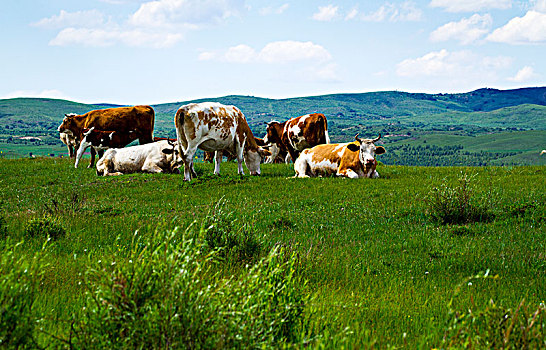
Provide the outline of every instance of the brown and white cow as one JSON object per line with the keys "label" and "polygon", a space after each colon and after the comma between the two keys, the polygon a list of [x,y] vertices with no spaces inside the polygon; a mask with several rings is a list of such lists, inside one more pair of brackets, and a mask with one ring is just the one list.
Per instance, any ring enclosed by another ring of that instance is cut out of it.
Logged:
{"label": "brown and white cow", "polygon": [[104,151],[110,148],[120,148],[124,147],[136,139],[137,134],[135,130],[131,130],[127,133],[123,133],[116,131],[95,130],[95,126],[89,129],[84,129],[83,138],[81,141],[76,155],[75,168],[77,168],[81,158],[87,148],[91,147],[100,154]]}
{"label": "brown and white cow", "polygon": [[282,123],[274,121],[267,123],[267,133],[263,140],[267,143],[276,144],[280,152],[288,152],[294,162],[301,152],[305,149],[321,144],[326,144],[330,143],[327,125],[327,120],[323,113],[313,113],[290,119]]}
{"label": "brown and white cow", "polygon": [[[82,115],[66,114],[61,125],[59,126],[58,131],[72,134],[76,138],[79,143],[83,138],[83,133],[84,129],[89,129],[93,127],[97,130],[112,130],[124,134],[128,134],[130,130],[135,132],[140,144],[148,143],[153,141],[153,134],[155,115],[153,108],[149,106],[136,106],[132,107],[122,107],[97,110],[93,110]],[[90,166],[93,166],[95,159],[95,151],[92,147],[91,152],[91,159]]]}
{"label": "brown and white cow", "polygon": [[75,137],[69,133],[61,132],[59,135],[61,141],[67,146],[68,152],[70,158],[74,158],[76,154],[75,150],[78,146],[78,142],[77,142]]}
{"label": "brown and white cow", "polygon": [[294,168],[296,173],[295,177],[305,177],[328,176],[332,175],[353,178],[378,178],[379,176],[376,170],[377,163],[375,156],[385,153],[385,149],[381,146],[376,146],[375,143],[380,139],[381,135],[375,139],[360,139],[357,134],[354,142],[349,143],[320,145],[304,150],[294,164]]}
{"label": "brown and white cow", "polygon": [[155,173],[174,173],[179,172],[179,168],[182,161],[176,144],[168,140],[164,140],[151,143],[123,148],[111,148],[107,150],[97,163],[96,167],[97,175],[119,175],[138,172]]}
{"label": "brown and white cow", "polygon": [[174,121],[177,132],[178,145],[184,162],[184,180],[189,181],[196,175],[193,165],[193,158],[198,148],[210,152],[215,151],[215,174],[219,174],[223,150],[227,150],[237,157],[239,175],[244,173],[242,165],[243,159],[251,175],[259,175],[261,158],[271,154],[267,150],[257,145],[256,141],[242,112],[236,107],[213,102],[206,102],[202,103],[194,103],[182,106],[178,110],[175,116]]}

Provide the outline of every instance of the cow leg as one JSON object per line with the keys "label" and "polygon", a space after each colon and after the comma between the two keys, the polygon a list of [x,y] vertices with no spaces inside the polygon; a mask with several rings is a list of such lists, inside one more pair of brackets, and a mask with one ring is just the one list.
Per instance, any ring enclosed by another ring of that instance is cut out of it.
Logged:
{"label": "cow leg", "polygon": [[[290,147],[287,147],[289,154],[293,162],[295,162],[297,159],[299,155],[299,151],[298,153],[296,150],[289,146]],[[289,163],[289,161],[290,160],[286,159],[286,163]]]}
{"label": "cow leg", "polygon": [[75,168],[77,168],[80,161],[85,151],[89,146],[91,144],[88,144],[84,142],[83,142],[79,144],[81,145],[80,146],[76,154],[75,159]]}
{"label": "cow leg", "polygon": [[67,145],[69,156],[70,158],[74,158],[75,156],[74,147],[71,145]]}
{"label": "cow leg", "polygon": [[244,143],[243,141],[243,145],[240,145],[238,140],[236,138],[235,143],[235,152],[237,160],[238,166],[238,174],[243,175],[244,175],[244,171],[242,163],[243,163]]}
{"label": "cow leg", "polygon": [[220,175],[220,165],[222,161],[223,153],[223,151],[222,150],[218,150],[215,152],[215,156],[214,161],[215,167],[214,174],[216,175]]}
{"label": "cow leg", "polygon": [[93,167],[95,163],[95,159],[96,151],[93,146],[92,148],[91,146],[91,158],[90,163],[87,168],[91,168]]}
{"label": "cow leg", "polygon": [[143,172],[152,173],[162,173],[164,172],[163,169],[156,164],[152,162],[147,162],[143,165],[142,170]]}

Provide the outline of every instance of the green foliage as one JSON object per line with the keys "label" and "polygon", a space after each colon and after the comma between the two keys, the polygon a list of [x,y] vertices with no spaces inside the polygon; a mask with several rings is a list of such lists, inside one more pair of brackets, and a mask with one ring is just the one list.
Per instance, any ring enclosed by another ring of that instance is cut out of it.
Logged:
{"label": "green foliage", "polygon": [[56,240],[64,236],[66,232],[65,230],[59,222],[59,220],[52,217],[46,217],[40,218],[35,218],[28,222],[24,230],[25,236],[35,238],[33,237],[45,238],[49,237],[53,240]]}
{"label": "green foliage", "polygon": [[8,233],[7,228],[7,224],[6,219],[2,216],[0,216],[0,239],[3,239],[7,237]]}
{"label": "green foliage", "polygon": [[[542,303],[536,307],[527,305],[523,299],[515,309],[505,307],[495,304],[492,298],[485,308],[474,305],[470,308],[463,310],[453,310],[453,299],[451,300],[447,327],[443,337],[442,348],[527,349],[541,349],[546,347],[546,306]],[[462,284],[457,287],[454,298],[458,296],[462,288],[469,286],[481,279],[495,279],[499,276],[490,277],[488,271],[466,279]]]}
{"label": "green foliage", "polygon": [[34,306],[40,293],[40,289],[46,268],[42,261],[45,253],[45,246],[31,258],[22,252],[21,243],[13,245],[8,242],[0,256],[0,348],[7,349],[37,348],[36,339],[36,330],[42,317],[35,311]]}
{"label": "green foliage", "polygon": [[86,302],[74,333],[70,335],[70,342],[77,347],[86,348],[250,348],[272,347],[277,344],[298,342],[298,329],[307,298],[304,291],[305,283],[298,278],[294,268],[295,256],[283,261],[281,252],[274,250],[263,260],[245,272],[237,279],[222,279],[211,273],[217,252],[206,253],[197,233],[192,225],[185,232],[177,228],[173,230],[157,230],[148,237],[136,232],[126,257],[117,256],[110,261],[98,261],[86,273]]}
{"label": "green foliage", "polygon": [[229,261],[248,263],[258,259],[263,249],[262,244],[258,239],[252,227],[248,224],[239,224],[234,213],[226,211],[226,201],[223,199],[216,203],[212,210],[204,220],[205,232],[204,236],[208,247],[213,250],[219,250],[220,256]]}
{"label": "green foliage", "polygon": [[475,197],[473,186],[471,183],[473,176],[462,172],[458,179],[458,186],[450,187],[446,180],[438,187],[434,187],[430,193],[427,201],[431,217],[435,221],[441,224],[463,224],[471,222],[477,222],[488,221],[492,219],[494,215],[484,202]]}

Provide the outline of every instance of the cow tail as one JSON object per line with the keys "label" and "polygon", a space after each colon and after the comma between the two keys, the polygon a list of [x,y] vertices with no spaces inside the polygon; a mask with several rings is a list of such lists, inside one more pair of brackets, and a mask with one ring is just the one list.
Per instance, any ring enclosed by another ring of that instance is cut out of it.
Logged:
{"label": "cow tail", "polygon": [[153,142],[154,138],[154,134],[155,118],[155,112],[153,108],[151,107],[150,106],[151,110],[152,117],[151,120],[151,141],[149,142]]}
{"label": "cow tail", "polygon": [[330,137],[329,139],[328,129],[327,120],[325,116],[323,116],[324,129],[325,137],[325,143],[328,144],[330,143]]}
{"label": "cow tail", "polygon": [[178,149],[181,157],[185,157],[182,146],[182,139],[180,134],[180,130],[183,130],[184,124],[185,113],[182,109],[178,109],[174,119],[174,120],[177,142]]}

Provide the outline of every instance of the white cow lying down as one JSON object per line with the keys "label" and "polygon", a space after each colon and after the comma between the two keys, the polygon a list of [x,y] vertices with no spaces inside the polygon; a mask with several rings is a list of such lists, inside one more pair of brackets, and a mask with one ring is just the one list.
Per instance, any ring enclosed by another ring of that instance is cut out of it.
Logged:
{"label": "white cow lying down", "polygon": [[119,175],[138,172],[159,173],[166,172],[170,173],[179,171],[178,169],[183,162],[178,152],[178,148],[175,143],[170,142],[166,140],[135,146],[123,148],[112,148],[108,149],[97,163],[96,167],[97,175]]}

